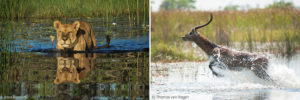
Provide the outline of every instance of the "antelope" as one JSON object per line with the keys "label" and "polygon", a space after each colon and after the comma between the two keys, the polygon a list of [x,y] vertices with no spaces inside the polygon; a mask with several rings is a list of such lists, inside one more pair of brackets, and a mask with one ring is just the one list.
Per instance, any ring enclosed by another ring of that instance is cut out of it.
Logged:
{"label": "antelope", "polygon": [[266,72],[269,63],[267,58],[263,56],[253,53],[244,52],[232,50],[223,46],[220,46],[212,42],[204,36],[203,35],[198,33],[196,30],[206,26],[210,24],[213,20],[213,16],[214,15],[210,14],[210,18],[208,22],[207,23],[202,25],[196,26],[187,34],[183,37],[182,36],[182,40],[187,41],[191,41],[197,44],[206,54],[210,59],[209,66],[210,70],[211,70],[213,75],[216,76],[223,76],[215,71],[214,69],[215,67],[233,69],[238,67],[242,67],[247,68],[254,72],[255,75],[262,79],[269,80],[271,80],[269,75]]}

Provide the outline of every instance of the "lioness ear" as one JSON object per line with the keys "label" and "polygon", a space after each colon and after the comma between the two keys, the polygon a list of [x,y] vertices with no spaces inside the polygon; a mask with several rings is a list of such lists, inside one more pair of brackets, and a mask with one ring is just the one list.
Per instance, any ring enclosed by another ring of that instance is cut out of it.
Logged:
{"label": "lioness ear", "polygon": [[76,21],[72,24],[75,30],[78,30],[80,26],[80,22],[78,21]]}
{"label": "lioness ear", "polygon": [[55,20],[53,24],[54,26],[54,27],[56,30],[59,29],[60,25],[61,27],[61,22],[56,20],[56,22]]}

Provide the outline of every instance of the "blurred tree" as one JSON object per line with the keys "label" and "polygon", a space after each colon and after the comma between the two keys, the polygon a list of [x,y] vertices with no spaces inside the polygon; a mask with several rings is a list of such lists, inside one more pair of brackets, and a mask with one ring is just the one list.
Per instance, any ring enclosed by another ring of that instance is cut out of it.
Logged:
{"label": "blurred tree", "polygon": [[164,0],[162,4],[160,6],[160,10],[188,10],[193,9],[196,7],[194,6],[195,0]]}
{"label": "blurred tree", "polygon": [[268,8],[277,8],[281,9],[290,8],[294,8],[294,6],[292,2],[286,2],[283,0],[279,0],[281,1],[275,2],[267,7]]}
{"label": "blurred tree", "polygon": [[224,10],[230,11],[235,10],[235,11],[238,10],[239,6],[237,5],[228,5],[224,7]]}

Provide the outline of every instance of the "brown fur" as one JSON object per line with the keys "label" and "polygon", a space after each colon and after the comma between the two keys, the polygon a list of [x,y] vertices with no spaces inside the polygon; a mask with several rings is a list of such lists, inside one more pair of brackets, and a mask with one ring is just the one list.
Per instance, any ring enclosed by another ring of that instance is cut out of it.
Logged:
{"label": "brown fur", "polygon": [[[91,25],[86,22],[82,21],[76,21],[72,23],[74,24],[63,24],[59,21],[54,21],[54,27],[57,33],[57,40],[56,49],[61,50],[81,51],[84,51],[89,49],[93,49],[97,48],[96,43],[95,33],[94,32]],[[108,42],[107,45],[109,44]]]}
{"label": "brown fur", "polygon": [[65,83],[68,82],[72,82],[77,84],[80,83],[80,79],[83,79],[88,74],[90,70],[94,68],[94,60],[96,59],[96,55],[94,53],[93,56],[89,54],[87,58],[85,53],[78,53],[73,55],[75,56],[73,57],[57,57],[57,67],[56,78],[54,81],[55,84]]}
{"label": "brown fur", "polygon": [[[191,32],[183,37],[181,38],[185,41],[190,41],[194,42],[211,58],[210,62],[209,67],[212,71],[214,75],[220,76],[220,74],[219,74],[213,70],[213,67],[217,64],[222,63],[226,65],[226,66],[230,68],[235,67],[243,67],[251,69],[258,77],[269,80],[270,78],[268,74],[264,71],[267,69],[268,65],[268,60],[266,57],[251,53],[244,52],[234,51],[225,47],[219,46],[217,44],[213,43],[207,39],[207,38],[200,34],[195,30],[198,28],[193,28]],[[211,21],[212,19],[212,14],[211,16]],[[206,24],[207,26],[210,22]]]}

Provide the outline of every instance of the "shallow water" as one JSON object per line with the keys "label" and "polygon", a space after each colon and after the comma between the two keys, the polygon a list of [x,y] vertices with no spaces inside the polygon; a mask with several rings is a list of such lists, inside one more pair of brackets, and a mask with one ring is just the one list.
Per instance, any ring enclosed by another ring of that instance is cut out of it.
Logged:
{"label": "shallow water", "polygon": [[[145,25],[135,25],[136,21],[131,22],[129,26],[128,17],[115,17],[108,21],[102,18],[91,18],[81,19],[77,18],[67,19],[59,19],[64,23],[70,23],[76,20],[83,20],[91,23],[95,32],[98,46],[105,44],[105,35],[110,33],[111,39],[111,43],[109,48],[99,49],[84,53],[74,53],[52,52],[55,48],[56,41],[52,44],[50,36],[55,36],[55,31],[53,27],[53,19],[36,19],[12,21],[1,21],[2,28],[0,28],[1,38],[0,81],[0,99],[59,99],[63,100],[68,99],[148,99],[149,95],[149,73],[149,33]],[[112,25],[113,22],[118,24]]]}
{"label": "shallow water", "polygon": [[201,98],[205,100],[218,100],[229,99],[238,100],[242,99],[275,100],[295,100],[300,98],[300,67],[299,69],[300,61],[300,54],[298,54],[293,56],[288,59],[284,58],[277,58],[270,56],[269,58],[271,63],[269,68],[267,72],[271,77],[275,81],[273,82],[267,81],[260,79],[253,74],[250,70],[246,69],[241,69],[241,71],[222,70],[218,71],[224,75],[224,77],[219,77],[213,76],[208,66],[208,62],[188,62],[166,63],[151,63],[151,76],[150,81],[151,85],[150,89],[151,93],[151,98],[158,99],[175,99],[179,100],[188,99],[197,99]]}
{"label": "shallow water", "polygon": [[[107,34],[111,36],[111,48],[105,48],[105,50],[139,50],[144,48],[149,48],[149,33],[146,26],[149,22],[144,22],[144,24],[136,25],[136,21],[130,22],[128,21],[128,17],[124,16],[125,17],[115,17],[108,21],[103,18],[77,18],[59,19],[55,19],[63,22],[61,23],[66,23],[70,24],[77,20],[83,20],[91,24],[95,32],[96,40],[98,46],[104,45],[106,41],[105,37]],[[30,20],[8,21],[4,21],[0,20],[3,29],[8,31],[2,31],[3,35],[8,39],[5,41],[14,46],[9,51],[25,52],[29,52],[33,50],[46,49],[51,49],[55,48],[56,37],[52,45],[50,36],[56,36],[56,32],[53,26],[54,19],[28,19]],[[111,24],[116,22],[116,25]]]}

